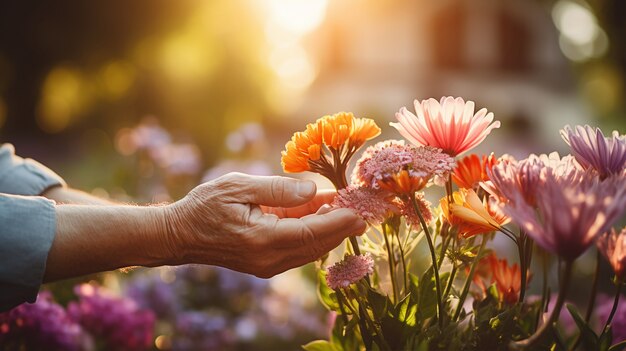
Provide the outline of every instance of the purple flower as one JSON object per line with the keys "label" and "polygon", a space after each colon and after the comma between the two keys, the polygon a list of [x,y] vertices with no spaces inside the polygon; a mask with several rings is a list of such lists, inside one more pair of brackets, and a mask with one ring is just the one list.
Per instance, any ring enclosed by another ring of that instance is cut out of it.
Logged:
{"label": "purple flower", "polygon": [[152,346],[155,317],[151,311],[141,310],[132,299],[118,297],[103,288],[88,284],[83,284],[75,287],[75,293],[80,299],[76,302],[71,302],[67,308],[68,314],[86,330],[107,345],[108,349],[123,350],[146,350]]}
{"label": "purple flower", "polygon": [[184,143],[182,144],[169,144],[159,148],[155,155],[153,156],[157,164],[173,175],[195,175],[200,171],[201,165],[201,153],[197,146],[193,144]]}
{"label": "purple flower", "polygon": [[174,284],[164,282],[158,274],[137,274],[133,279],[129,281],[125,289],[126,295],[132,299],[143,309],[147,309],[153,311],[158,318],[168,318],[174,315],[180,309],[178,296],[177,298]]}
{"label": "purple flower", "polygon": [[500,165],[494,167],[492,177],[495,192],[506,195],[507,201],[501,203],[502,210],[542,247],[548,251],[570,260],[575,259],[589,247],[598,235],[608,230],[626,210],[626,177],[614,176],[601,181],[591,173],[578,170],[573,170],[568,167],[568,161],[564,158],[560,162],[544,163],[542,167],[533,167],[527,179],[533,178],[531,195],[525,186],[519,186],[524,182],[524,178],[510,179],[520,174],[513,171],[507,170],[500,172]]}
{"label": "purple flower", "polygon": [[49,292],[41,292],[35,304],[22,304],[7,312],[0,314],[0,344],[3,350],[44,350],[83,350],[88,346],[89,340],[80,325],[73,321],[62,307],[54,302]]}
{"label": "purple flower", "polygon": [[181,314],[177,317],[175,325],[175,334],[172,340],[172,350],[205,350],[209,351],[214,350],[222,350],[234,342],[233,338],[227,331],[227,320],[222,316],[218,314],[212,314],[196,311],[189,311]]}
{"label": "purple flower", "polygon": [[535,195],[537,192],[537,186],[542,182],[541,177],[542,169],[560,179],[569,179],[573,181],[573,177],[580,177],[582,173],[578,171],[572,156],[565,156],[561,158],[558,153],[554,152],[548,155],[543,154],[539,155],[532,154],[526,159],[519,161],[515,160],[512,156],[504,155],[498,160],[498,163],[488,170],[490,181],[485,182],[481,182],[481,186],[488,192],[501,202],[505,203],[509,201],[519,193],[523,194],[525,201],[531,205],[535,205]]}
{"label": "purple flower", "polygon": [[588,125],[583,126],[575,126],[573,130],[570,126],[567,126],[560,132],[562,137],[571,148],[573,154],[579,164],[585,169],[593,169],[598,173],[601,179],[604,179],[611,175],[623,173],[626,168],[626,136],[621,135],[616,131],[613,132],[611,137],[605,137],[600,128],[593,128]]}
{"label": "purple flower", "polygon": [[142,120],[140,124],[131,130],[131,140],[135,149],[140,150],[145,150],[151,153],[157,152],[161,148],[171,143],[171,136],[166,130],[161,127],[157,119],[151,116],[147,116]]}

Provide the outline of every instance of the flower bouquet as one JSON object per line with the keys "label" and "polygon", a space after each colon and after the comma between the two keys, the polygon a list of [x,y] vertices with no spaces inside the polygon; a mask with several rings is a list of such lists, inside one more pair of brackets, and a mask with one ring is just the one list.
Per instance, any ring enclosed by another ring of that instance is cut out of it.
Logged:
{"label": "flower bouquet", "polygon": [[[353,165],[351,159],[365,143],[382,132],[373,120],[346,113],[325,116],[293,135],[282,154],[283,170],[289,173],[309,171],[321,174],[333,183],[339,193],[332,206],[352,209],[369,223],[367,232],[359,238],[350,236],[343,259],[330,265],[322,256],[318,277],[318,294],[324,306],[336,315],[330,339],[314,341],[304,346],[306,350],[495,350],[519,349],[540,350],[626,350],[626,342],[614,339],[611,325],[616,314],[621,289],[626,281],[626,230],[611,229],[626,212],[626,137],[615,132],[609,137],[589,126],[565,127],[560,133],[573,154],[562,157],[555,153],[518,160],[510,156],[478,155],[458,157],[481,143],[500,124],[485,108],[475,112],[475,103],[459,98],[446,97],[415,102],[415,114],[403,107],[396,115],[398,123],[390,123],[406,140],[387,140],[368,147]],[[591,321],[598,282],[598,268],[584,315],[570,304],[563,308],[571,283],[573,262],[595,243],[614,269],[616,293],[611,312],[595,331]],[[502,235],[515,250],[517,263],[512,265],[496,254],[488,243]],[[579,331],[566,336],[558,326],[562,310],[572,317]],[[548,284],[549,266],[554,263],[558,267],[559,285],[557,297],[553,298]],[[432,185],[443,187],[436,209],[426,199],[425,193]],[[541,295],[527,296],[528,284],[533,278],[539,281]],[[538,272],[530,272],[531,264],[541,267]],[[346,173],[349,168],[354,168],[349,183]]]}

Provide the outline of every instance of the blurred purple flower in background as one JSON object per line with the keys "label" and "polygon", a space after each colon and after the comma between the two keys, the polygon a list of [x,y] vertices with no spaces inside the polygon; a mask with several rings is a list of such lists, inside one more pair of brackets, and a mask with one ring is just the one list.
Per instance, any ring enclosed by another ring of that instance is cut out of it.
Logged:
{"label": "blurred purple flower in background", "polygon": [[0,314],[0,345],[3,350],[58,350],[69,351],[90,349],[90,340],[79,324],[72,320],[61,306],[54,302],[50,293],[46,292],[41,292],[38,297],[36,303],[31,304],[27,303],[18,306],[10,311]]}
{"label": "blurred purple flower in background", "polygon": [[179,144],[169,144],[161,146],[153,156],[157,164],[164,169],[170,174],[175,175],[195,175],[201,170],[201,155],[200,151],[196,145],[188,143],[183,143]]}
{"label": "blurred purple flower in background", "polygon": [[79,323],[100,342],[104,343],[108,349],[121,350],[146,350],[152,346],[155,320],[154,312],[140,309],[137,303],[129,298],[119,297],[114,295],[106,289],[88,284],[82,284],[75,287],[75,292],[79,300],[70,303],[67,308],[68,314],[71,318]]}
{"label": "blurred purple flower in background", "polygon": [[156,152],[162,147],[171,143],[171,137],[168,131],[161,127],[155,117],[148,116],[143,119],[141,123],[132,130],[130,136],[136,150],[144,150],[151,153]]}
{"label": "blurred purple flower in background", "polygon": [[125,294],[136,302],[141,308],[150,310],[154,312],[157,318],[169,318],[175,315],[181,309],[180,302],[171,284],[164,281],[159,275],[153,274],[136,274],[126,285]]}
{"label": "blurred purple flower in background", "polygon": [[172,350],[179,351],[204,350],[209,351],[226,349],[233,344],[234,340],[227,327],[227,319],[219,314],[215,314],[196,311],[188,311],[178,315],[175,324],[175,333],[172,342]]}
{"label": "blurred purple flower in background", "polygon": [[236,130],[228,134],[225,141],[227,148],[231,151],[236,153],[244,151],[247,148],[252,147],[265,140],[265,132],[261,124],[255,123],[245,123]]}

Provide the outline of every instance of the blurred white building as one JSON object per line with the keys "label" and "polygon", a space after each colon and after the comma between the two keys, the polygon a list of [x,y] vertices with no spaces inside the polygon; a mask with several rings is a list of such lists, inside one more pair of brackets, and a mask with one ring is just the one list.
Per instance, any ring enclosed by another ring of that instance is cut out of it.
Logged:
{"label": "blurred white building", "polygon": [[383,125],[394,119],[394,114],[402,105],[412,109],[413,100],[447,95],[460,96],[475,101],[478,108],[485,107],[503,121],[503,127],[494,133],[477,151],[489,150],[523,156],[530,152],[547,152],[556,149],[563,151],[567,149],[559,136],[559,129],[566,124],[584,123],[590,119],[589,108],[581,101],[570,64],[559,48],[558,33],[550,16],[550,9],[534,1],[520,0],[447,0],[431,1],[423,0],[384,2],[369,0],[334,0],[329,2],[326,19],[320,28],[309,37],[308,48],[311,56],[319,59],[319,75],[306,94],[300,106],[293,114],[300,116],[318,116],[345,110],[376,119],[386,133],[382,137],[399,138],[397,134]]}

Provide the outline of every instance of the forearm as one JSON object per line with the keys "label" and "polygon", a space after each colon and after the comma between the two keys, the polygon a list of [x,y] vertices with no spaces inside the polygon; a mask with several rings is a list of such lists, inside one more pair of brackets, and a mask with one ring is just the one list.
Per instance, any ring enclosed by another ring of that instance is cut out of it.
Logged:
{"label": "forearm", "polygon": [[87,193],[64,186],[58,186],[47,189],[42,195],[42,196],[55,201],[61,204],[93,205],[110,205],[114,204],[113,202],[97,197]]}
{"label": "forearm", "polygon": [[57,222],[56,235],[48,256],[44,280],[47,282],[130,266],[154,266],[167,264],[162,242],[164,227],[160,207],[117,206],[56,205]]}

